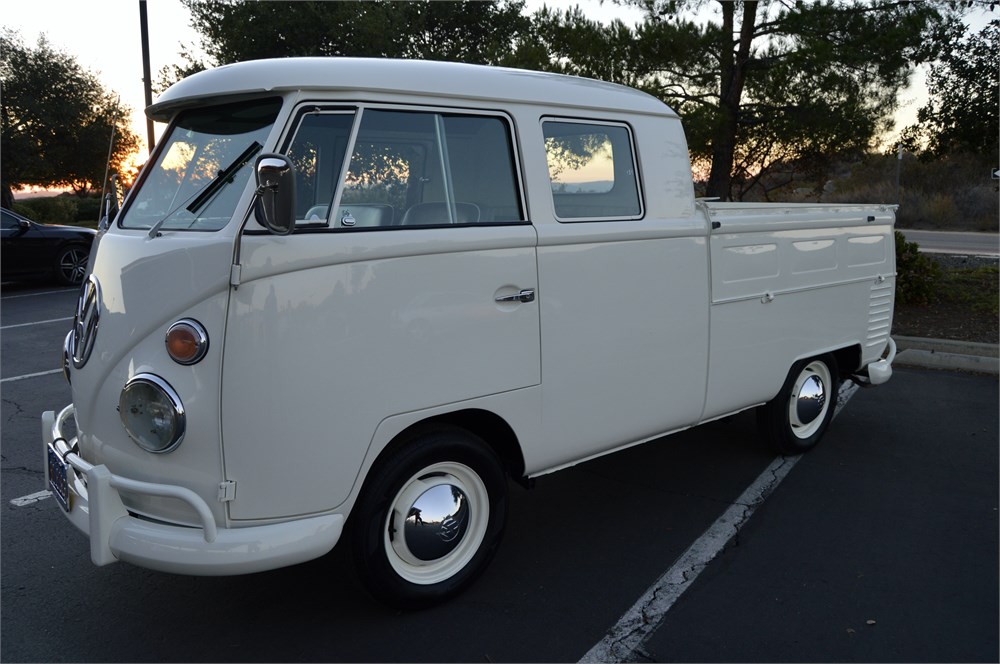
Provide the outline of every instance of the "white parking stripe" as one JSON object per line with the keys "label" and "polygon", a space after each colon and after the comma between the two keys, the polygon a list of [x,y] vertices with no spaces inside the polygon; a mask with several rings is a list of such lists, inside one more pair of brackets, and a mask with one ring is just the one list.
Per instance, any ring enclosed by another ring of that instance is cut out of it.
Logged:
{"label": "white parking stripe", "polygon": [[40,293],[31,293],[15,295],[12,295],[0,297],[0,300],[4,300],[22,298],[39,296],[73,292],[78,292],[78,288],[68,288],[60,290],[39,292]]}
{"label": "white parking stripe", "polygon": [[52,492],[45,490],[11,500],[10,504],[17,507],[21,507],[39,502],[52,496]]}
{"label": "white parking stripe", "polygon": [[32,378],[50,375],[58,373],[62,373],[62,368],[46,371],[6,378],[0,379],[0,383],[12,382]]}
{"label": "white parking stripe", "polygon": [[[643,661],[643,657],[639,650],[646,639],[659,627],[668,611],[707,566],[724,548],[802,457],[779,457],[775,459],[717,520],[711,525],[639,599],[619,620],[603,639],[587,652],[579,662],[608,662],[613,663]],[[856,384],[849,382],[840,387],[834,418],[859,388]]]}
{"label": "white parking stripe", "polygon": [[0,330],[6,330],[16,328],[27,327],[36,325],[40,325],[58,322],[63,322],[73,320],[74,316],[61,318],[27,323],[9,325],[0,327]]}

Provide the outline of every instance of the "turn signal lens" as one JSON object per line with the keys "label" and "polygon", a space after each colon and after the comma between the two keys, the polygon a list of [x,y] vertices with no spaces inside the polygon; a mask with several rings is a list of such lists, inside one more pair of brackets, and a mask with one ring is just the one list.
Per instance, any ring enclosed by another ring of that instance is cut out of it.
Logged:
{"label": "turn signal lens", "polygon": [[192,365],[202,360],[208,350],[209,342],[207,333],[200,323],[192,319],[181,319],[169,327],[165,340],[167,352],[174,361],[183,365]]}

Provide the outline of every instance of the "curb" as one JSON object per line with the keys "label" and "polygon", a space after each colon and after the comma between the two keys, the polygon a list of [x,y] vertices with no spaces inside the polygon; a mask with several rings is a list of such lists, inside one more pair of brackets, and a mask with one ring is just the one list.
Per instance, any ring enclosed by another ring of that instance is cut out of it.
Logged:
{"label": "curb", "polygon": [[967,371],[1000,376],[1000,347],[996,344],[977,343],[960,341],[906,337],[893,337],[899,350],[894,362],[894,366]]}

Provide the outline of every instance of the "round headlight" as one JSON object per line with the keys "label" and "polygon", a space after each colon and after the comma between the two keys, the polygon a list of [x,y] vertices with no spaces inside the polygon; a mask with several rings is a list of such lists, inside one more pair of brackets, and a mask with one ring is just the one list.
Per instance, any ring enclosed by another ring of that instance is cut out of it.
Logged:
{"label": "round headlight", "polygon": [[173,360],[183,365],[191,365],[200,361],[207,352],[209,344],[207,332],[199,322],[193,319],[182,319],[171,325],[166,335],[165,341],[167,352]]}
{"label": "round headlight", "polygon": [[128,381],[121,393],[119,401],[119,409],[121,420],[130,437],[142,448],[153,453],[163,453],[171,451],[179,445],[185,432],[185,416],[183,407],[177,394],[164,380],[152,374],[138,374]]}

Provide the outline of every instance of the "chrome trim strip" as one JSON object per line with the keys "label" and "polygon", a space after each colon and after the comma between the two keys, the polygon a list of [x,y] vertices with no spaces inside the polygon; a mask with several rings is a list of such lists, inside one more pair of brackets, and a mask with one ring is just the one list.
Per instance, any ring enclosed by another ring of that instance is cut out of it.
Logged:
{"label": "chrome trim strip", "polygon": [[[857,278],[807,286],[762,292],[756,294],[720,299],[713,299],[711,305],[725,304],[744,301],[759,300],[769,294],[775,297],[782,295],[801,293],[841,286],[868,282],[877,277],[867,276]],[[893,273],[892,277],[897,276]]]}

